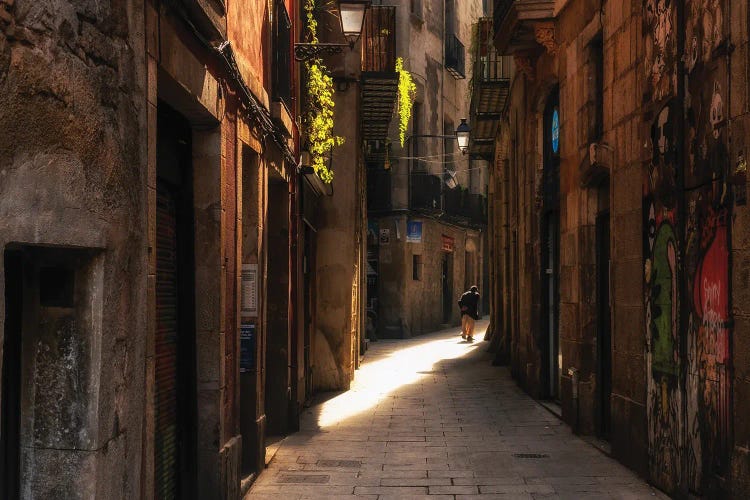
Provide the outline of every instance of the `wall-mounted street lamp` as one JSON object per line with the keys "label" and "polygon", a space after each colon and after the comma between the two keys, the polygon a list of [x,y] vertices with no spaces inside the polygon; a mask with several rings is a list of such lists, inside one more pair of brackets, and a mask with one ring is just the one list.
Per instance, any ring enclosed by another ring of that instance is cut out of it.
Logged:
{"label": "wall-mounted street lamp", "polygon": [[459,149],[461,150],[462,154],[466,154],[469,148],[469,144],[470,134],[471,130],[465,118],[462,118],[460,123],[456,130],[456,137],[458,144]]}
{"label": "wall-mounted street lamp", "polygon": [[[453,135],[444,135],[422,134],[407,136],[405,142],[407,148],[411,157],[413,149],[412,144],[412,139],[423,138],[455,139],[462,154],[467,154],[469,147],[471,129],[466,119],[461,119],[461,122]],[[459,186],[457,177],[455,172],[446,169],[443,174],[443,181],[449,189],[454,189]],[[411,176],[411,162],[409,162],[407,182],[408,182],[408,196],[411,204],[412,195]]]}
{"label": "wall-mounted street lamp", "polygon": [[[455,135],[445,135],[423,134],[406,136],[405,143],[410,144],[412,139],[421,138],[455,139],[462,154],[467,154],[469,147],[470,135],[471,129],[465,118],[461,118],[461,122],[455,131]],[[407,148],[411,149],[410,145]]]}
{"label": "wall-mounted street lamp", "polygon": [[366,11],[371,4],[371,0],[339,0],[338,5],[339,15],[342,33],[347,41],[347,43],[295,43],[294,48],[295,59],[298,61],[305,61],[319,56],[323,54],[331,55],[342,53],[344,48],[348,47],[352,49],[362,33]]}

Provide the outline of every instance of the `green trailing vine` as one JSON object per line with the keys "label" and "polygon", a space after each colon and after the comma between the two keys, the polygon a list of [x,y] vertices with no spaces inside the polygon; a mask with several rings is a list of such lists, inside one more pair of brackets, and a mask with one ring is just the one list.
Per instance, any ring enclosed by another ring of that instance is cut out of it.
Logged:
{"label": "green trailing vine", "polygon": [[[312,165],[315,171],[324,182],[329,183],[333,180],[333,172],[328,167],[326,160],[332,149],[345,143],[343,137],[333,135],[334,102],[333,98],[334,90],[333,80],[321,59],[314,59],[306,63],[307,74],[308,109],[305,117],[308,134],[309,148]],[[304,6],[310,43],[319,43],[317,32],[318,24],[314,14],[316,9],[316,0],[305,0]]]}
{"label": "green trailing vine", "polygon": [[403,148],[405,142],[406,134],[411,116],[413,103],[417,88],[410,73],[403,68],[403,59],[399,56],[396,60],[396,71],[398,75],[398,99],[399,121],[399,133],[400,143]]}

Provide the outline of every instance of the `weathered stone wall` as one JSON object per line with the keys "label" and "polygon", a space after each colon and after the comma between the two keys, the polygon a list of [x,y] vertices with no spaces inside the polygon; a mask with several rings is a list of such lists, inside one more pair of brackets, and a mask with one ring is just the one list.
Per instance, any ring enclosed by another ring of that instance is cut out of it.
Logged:
{"label": "weathered stone wall", "polygon": [[[480,233],[456,226],[448,225],[429,218],[415,215],[411,217],[400,216],[378,218],[378,228],[390,230],[390,241],[386,244],[380,243],[378,275],[379,287],[379,336],[391,338],[396,337],[406,338],[437,330],[444,324],[457,325],[460,321],[460,313],[457,303],[461,295],[466,289],[466,268],[467,246],[476,257],[473,281],[481,290],[482,283],[478,264],[481,260]],[[443,257],[448,257],[450,294],[449,317],[444,318],[443,289]],[[422,239],[420,243],[407,242],[407,220],[422,221]],[[413,279],[413,255],[420,256],[419,280]],[[446,252],[443,247],[443,236],[453,239],[454,251]],[[482,297],[480,308],[486,312],[487,299]]]}
{"label": "weathered stone wall", "polygon": [[[477,250],[476,269],[482,271],[481,237],[477,231],[433,218],[414,214],[413,218],[423,221],[423,244],[406,243],[406,216],[371,217],[372,223],[390,231],[391,243],[379,247],[378,278],[378,335],[388,337],[409,336],[431,331],[443,324],[458,324],[460,320],[457,305],[446,322],[443,317],[442,264],[442,234],[454,238],[456,249],[451,258],[451,280],[456,303],[466,283],[465,268],[466,239],[471,239]],[[420,2],[421,10],[411,13],[409,4],[397,9],[397,56],[402,57],[417,86],[414,111],[407,135],[452,136],[463,118],[468,118],[470,101],[469,86],[472,68],[470,52],[473,25],[483,13],[481,1],[453,1],[453,21],[445,19],[445,2]],[[466,190],[465,195],[485,195],[487,173],[479,162],[469,162],[469,156],[461,154],[455,140],[438,137],[412,137],[402,148],[398,140],[398,118],[394,115],[389,136],[391,140],[391,197],[393,209],[409,209],[409,193],[419,188],[420,175],[409,177],[413,169],[420,167],[427,173],[442,177],[445,168],[455,171],[461,188]],[[465,47],[465,79],[456,79],[445,66],[445,41],[447,35],[455,35]],[[422,281],[412,280],[413,254],[422,255]],[[473,279],[482,291],[482,277],[480,272]],[[416,122],[420,123],[419,130],[414,129]],[[416,156],[418,161],[412,161],[411,156]]]}
{"label": "weathered stone wall", "polygon": [[[359,348],[356,343],[360,327],[359,315],[361,255],[360,247],[363,243],[358,236],[364,224],[360,209],[363,190],[360,173],[361,165],[358,114],[350,111],[358,108],[359,85],[351,85],[348,90],[335,92],[334,133],[347,138],[343,145],[334,149],[333,166],[335,174],[332,195],[321,197],[318,212],[319,229],[316,235],[316,269],[317,282],[315,286],[317,329],[313,345],[313,382],[316,390],[347,390],[352,381]],[[334,74],[340,74],[342,69],[358,67],[359,53],[349,53],[331,63],[329,67]]]}
{"label": "weathered stone wall", "polygon": [[[38,338],[38,345],[27,345],[25,362],[36,367],[35,373],[23,372],[21,383],[27,390],[33,386],[29,377],[35,377],[37,397],[24,398],[21,406],[26,423],[35,429],[33,437],[22,430],[22,494],[26,497],[105,498],[135,498],[140,496],[144,372],[143,367],[146,304],[143,286],[146,274],[145,209],[145,73],[142,6],[122,1],[3,0],[0,4],[0,142],[0,246],[20,248],[32,262],[42,262],[72,255],[70,248],[91,248],[95,256],[78,262],[77,292],[87,296],[88,309],[73,311],[71,329],[28,324],[24,342]],[[43,255],[33,252],[35,246],[54,246]],[[0,333],[6,313],[0,310]],[[70,404],[63,408],[58,405],[63,399]],[[48,371],[59,366],[55,377]],[[0,270],[0,283],[4,283],[4,272]]]}
{"label": "weathered stone wall", "polygon": [[[563,363],[561,400],[564,418],[586,434],[597,430],[598,405],[610,403],[612,454],[674,495],[698,493],[711,497],[745,497],[748,487],[747,432],[738,415],[744,415],[747,354],[742,333],[745,320],[745,234],[747,91],[747,6],[731,2],[604,2],[601,16],[597,2],[558,2],[554,26],[555,58],[549,52],[549,38],[542,38],[547,54],[519,55],[521,71],[513,85],[494,171],[493,200],[494,258],[501,259],[499,289],[505,293],[497,320],[510,330],[512,371],[527,390],[539,394],[539,324],[523,324],[539,310],[539,242],[535,209],[524,200],[538,193],[541,160],[540,105],[553,83],[559,82],[561,125],[561,235],[560,330]],[[612,400],[598,402],[596,299],[596,214],[608,208],[611,228]],[[601,36],[603,55],[603,137],[592,139],[591,55],[587,44]],[[587,160],[587,143],[600,141],[612,149],[608,180],[603,184],[591,183],[592,167]],[[580,371],[579,399],[574,407],[566,370],[570,365]]]}
{"label": "weathered stone wall", "polygon": [[750,489],[750,425],[746,417],[750,410],[750,214],[747,204],[747,175],[743,171],[747,166],[750,124],[750,63],[750,34],[747,20],[750,13],[746,2],[731,2],[730,10],[724,14],[728,18],[731,41],[735,48],[728,59],[730,83],[727,111],[730,127],[729,169],[734,171],[734,190],[735,202],[731,226],[731,238],[730,271],[733,302],[734,331],[731,338],[733,375],[732,373],[733,403],[731,418],[733,437],[730,472],[731,484],[729,491],[733,499],[748,496]]}

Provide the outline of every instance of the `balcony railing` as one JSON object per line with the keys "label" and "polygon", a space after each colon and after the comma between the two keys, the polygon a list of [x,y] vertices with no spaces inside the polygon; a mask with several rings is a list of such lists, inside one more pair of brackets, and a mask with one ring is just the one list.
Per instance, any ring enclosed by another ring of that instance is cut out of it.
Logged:
{"label": "balcony railing", "polygon": [[478,28],[479,31],[478,36],[479,38],[475,55],[475,70],[474,77],[475,81],[482,83],[492,83],[505,81],[509,81],[512,77],[512,57],[499,55],[493,44],[491,20],[488,17],[480,20]]}
{"label": "balcony railing", "polygon": [[499,54],[494,45],[492,19],[488,18],[481,18],[477,26],[477,42],[473,47],[474,51],[472,55],[474,62],[471,110],[471,120],[472,124],[470,150],[473,157],[491,160],[494,155],[494,144],[497,133],[501,115],[507,104],[513,72],[512,56],[503,56]]}
{"label": "balcony railing", "polygon": [[384,165],[386,149],[385,145],[396,99],[398,78],[395,71],[396,49],[396,8],[392,6],[374,6],[366,13],[361,43],[361,85],[360,122],[362,138],[366,145],[365,158],[370,165]]}
{"label": "balcony railing", "polygon": [[396,45],[396,8],[391,6],[374,6],[367,11],[363,29],[361,49],[362,72],[379,73],[395,73]]}
{"label": "balcony railing", "polygon": [[465,47],[455,35],[450,34],[446,36],[445,47],[445,65],[447,70],[457,79],[465,79]]}

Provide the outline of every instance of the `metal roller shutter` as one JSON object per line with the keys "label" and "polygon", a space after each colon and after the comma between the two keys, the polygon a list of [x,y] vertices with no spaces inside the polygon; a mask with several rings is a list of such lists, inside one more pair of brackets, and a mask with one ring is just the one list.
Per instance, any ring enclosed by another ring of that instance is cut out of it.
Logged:
{"label": "metal roller shutter", "polygon": [[177,412],[178,399],[177,394],[177,341],[179,328],[178,323],[178,274],[176,205],[174,193],[161,184],[157,189],[156,238],[157,264],[156,269],[156,313],[157,321],[155,343],[155,454],[154,470],[155,499],[169,499],[178,497],[179,435]]}

